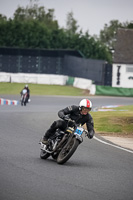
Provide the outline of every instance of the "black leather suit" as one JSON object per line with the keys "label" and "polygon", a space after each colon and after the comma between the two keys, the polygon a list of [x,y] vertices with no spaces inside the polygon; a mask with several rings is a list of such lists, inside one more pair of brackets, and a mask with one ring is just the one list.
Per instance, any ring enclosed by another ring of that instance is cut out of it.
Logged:
{"label": "black leather suit", "polygon": [[[66,108],[61,110],[58,112],[58,116],[62,119],[63,119],[67,116],[71,119],[75,121],[77,123],[79,123],[83,125],[86,123],[87,129],[89,134],[90,132],[91,134],[90,139],[93,138],[94,132],[94,125],[92,116],[88,113],[87,115],[82,115],[80,114],[80,110],[79,106],[71,105],[73,106],[66,107]],[[54,121],[53,123],[47,131],[44,136],[47,139],[52,135],[54,134],[56,129],[58,128],[62,130],[63,131],[67,128],[67,124],[68,122],[64,120],[56,120],[58,121]]]}

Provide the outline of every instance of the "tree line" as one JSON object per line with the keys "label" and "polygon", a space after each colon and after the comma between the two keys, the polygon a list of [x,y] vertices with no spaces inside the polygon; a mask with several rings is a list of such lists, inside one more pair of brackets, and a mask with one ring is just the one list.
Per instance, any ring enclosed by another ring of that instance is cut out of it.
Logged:
{"label": "tree line", "polygon": [[81,28],[80,30],[76,19],[74,19],[73,12],[67,13],[66,28],[60,28],[57,20],[55,20],[54,13],[54,9],[47,9],[43,6],[39,7],[37,3],[31,3],[25,7],[27,8],[22,7],[18,7],[15,12],[12,18],[6,19],[8,18],[0,13],[0,47],[13,47],[26,48],[61,49],[68,49],[79,50],[84,56],[86,58],[105,60],[110,63],[112,62],[112,52],[111,52],[114,47],[115,40],[115,36],[118,28],[133,28],[133,23],[121,23],[117,20],[112,20],[109,25],[105,24],[104,29],[100,31],[100,37],[95,36],[91,36],[87,30],[84,34]]}

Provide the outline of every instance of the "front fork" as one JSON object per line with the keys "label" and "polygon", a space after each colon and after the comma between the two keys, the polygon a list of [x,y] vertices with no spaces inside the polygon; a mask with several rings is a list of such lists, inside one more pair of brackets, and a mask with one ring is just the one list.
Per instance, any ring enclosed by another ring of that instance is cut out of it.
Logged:
{"label": "front fork", "polygon": [[59,143],[55,148],[53,152],[57,151],[63,144],[63,142],[64,144],[68,136],[69,135],[65,134],[62,139]]}

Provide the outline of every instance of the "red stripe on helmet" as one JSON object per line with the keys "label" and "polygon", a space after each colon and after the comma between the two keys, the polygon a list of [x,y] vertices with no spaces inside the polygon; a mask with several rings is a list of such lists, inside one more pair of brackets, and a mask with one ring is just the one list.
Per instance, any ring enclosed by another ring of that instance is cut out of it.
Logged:
{"label": "red stripe on helmet", "polygon": [[90,106],[90,102],[87,98],[86,103],[87,103],[86,107],[89,108]]}

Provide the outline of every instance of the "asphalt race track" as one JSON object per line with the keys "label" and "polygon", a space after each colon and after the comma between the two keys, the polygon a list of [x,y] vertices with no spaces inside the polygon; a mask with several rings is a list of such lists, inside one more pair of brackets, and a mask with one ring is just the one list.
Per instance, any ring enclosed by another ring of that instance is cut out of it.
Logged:
{"label": "asphalt race track", "polygon": [[[31,103],[25,107],[20,105],[16,106],[11,105],[11,106],[6,105],[0,106],[0,200],[63,200],[61,199],[70,200],[133,200],[133,154],[101,143],[94,139],[90,140],[84,137],[84,142],[80,145],[75,153],[67,163],[63,165],[59,165],[51,158],[42,161],[39,157],[40,149],[39,140],[45,131],[54,120],[58,119],[57,113],[59,109],[66,107],[67,105],[78,104],[82,97],[61,97],[57,96],[53,97],[47,96],[31,96]],[[132,98],[112,97],[90,97],[95,108],[104,105],[126,105],[133,104]],[[19,96],[2,96],[6,98],[19,100]]]}

